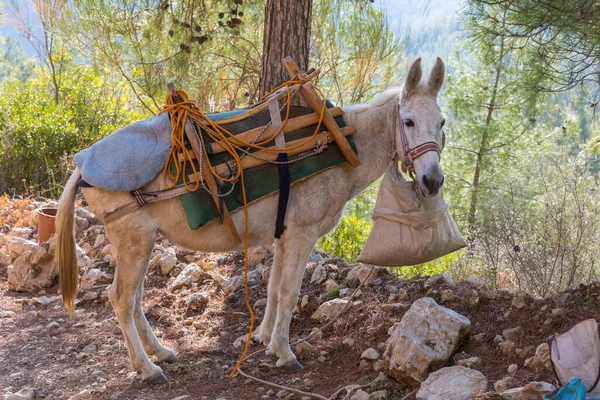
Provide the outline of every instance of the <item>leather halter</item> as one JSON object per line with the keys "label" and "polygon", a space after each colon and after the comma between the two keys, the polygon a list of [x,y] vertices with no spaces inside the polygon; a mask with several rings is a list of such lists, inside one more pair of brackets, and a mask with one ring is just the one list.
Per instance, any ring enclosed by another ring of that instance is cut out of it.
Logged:
{"label": "leather halter", "polygon": [[400,136],[402,147],[403,159],[401,160],[402,164],[402,171],[410,175],[414,180],[415,171],[414,164],[414,160],[426,153],[434,150],[438,155],[438,159],[441,157],[441,153],[445,145],[445,134],[442,130],[442,143],[441,147],[434,141],[425,142],[411,148],[410,147],[405,130],[404,123],[400,111],[400,106],[398,102],[396,106],[397,109],[396,114],[399,119],[397,126],[400,132]]}

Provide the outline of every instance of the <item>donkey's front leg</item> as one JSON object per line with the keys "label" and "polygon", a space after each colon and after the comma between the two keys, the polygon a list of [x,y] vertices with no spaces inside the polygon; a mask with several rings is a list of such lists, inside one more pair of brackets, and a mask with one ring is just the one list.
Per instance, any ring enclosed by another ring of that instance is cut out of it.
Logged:
{"label": "donkey's front leg", "polygon": [[278,308],[280,285],[281,287],[282,274],[284,263],[284,248],[280,239],[275,244],[274,257],[272,266],[269,273],[267,305],[266,306],[265,315],[259,329],[255,332],[254,339],[262,343],[266,346],[269,346],[274,328]]}
{"label": "donkey's front leg", "polygon": [[277,306],[277,314],[272,339],[269,347],[279,358],[276,364],[277,367],[296,369],[302,368],[301,364],[297,361],[296,357],[290,348],[289,339],[289,330],[293,311],[296,306],[304,273],[309,256],[316,243],[318,235],[289,229],[279,243],[283,248],[284,257],[283,262],[282,275],[280,279],[279,294],[279,300]]}

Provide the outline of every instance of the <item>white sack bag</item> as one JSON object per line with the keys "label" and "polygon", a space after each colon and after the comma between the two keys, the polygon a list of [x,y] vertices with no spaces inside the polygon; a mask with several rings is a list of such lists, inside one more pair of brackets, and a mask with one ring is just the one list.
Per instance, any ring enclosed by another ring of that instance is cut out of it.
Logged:
{"label": "white sack bag", "polygon": [[392,163],[385,175],[380,188],[373,214],[374,226],[358,258],[359,262],[384,266],[410,266],[430,261],[467,246],[448,210],[448,203],[444,202],[442,190],[435,198],[426,198],[420,195],[420,206],[418,196],[413,187],[413,183],[405,180],[398,170],[396,163]]}
{"label": "white sack bag", "polygon": [[600,336],[597,322],[593,319],[588,319],[579,323],[565,333],[551,340],[549,344],[551,361],[556,376],[562,386],[568,382],[573,376],[578,376],[586,387],[588,399],[600,399],[600,385],[598,381],[600,374]]}

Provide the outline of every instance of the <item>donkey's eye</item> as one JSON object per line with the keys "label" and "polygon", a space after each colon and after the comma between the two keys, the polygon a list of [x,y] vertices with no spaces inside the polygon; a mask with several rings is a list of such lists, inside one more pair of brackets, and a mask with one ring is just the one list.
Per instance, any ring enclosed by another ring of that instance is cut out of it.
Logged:
{"label": "donkey's eye", "polygon": [[414,122],[412,120],[408,119],[404,120],[404,125],[405,123],[406,127],[412,127],[414,126]]}
{"label": "donkey's eye", "polygon": [[440,129],[441,128],[443,128],[446,122],[446,121],[444,118],[441,123]]}

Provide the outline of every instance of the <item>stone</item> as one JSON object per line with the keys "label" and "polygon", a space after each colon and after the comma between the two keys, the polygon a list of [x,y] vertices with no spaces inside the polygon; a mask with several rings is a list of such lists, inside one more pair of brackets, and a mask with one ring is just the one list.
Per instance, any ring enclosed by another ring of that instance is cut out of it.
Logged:
{"label": "stone", "polygon": [[513,341],[509,340],[504,340],[500,342],[499,346],[503,354],[507,356],[511,356],[516,354],[516,345]]}
{"label": "stone", "polygon": [[530,298],[529,294],[525,292],[521,291],[514,293],[511,304],[511,306],[517,309],[521,309],[525,307],[527,304],[527,302]]}
{"label": "stone", "polygon": [[494,383],[494,390],[499,393],[502,393],[507,390],[515,387],[517,382],[516,379],[510,376],[507,376],[499,380]]}
{"label": "stone", "polygon": [[405,300],[408,296],[407,290],[400,288],[397,293],[396,298],[397,301],[401,301]]}
{"label": "stone", "polygon": [[33,233],[34,229],[30,227],[13,227],[8,233],[9,237],[26,239],[30,239],[33,235]]}
{"label": "stone", "polygon": [[312,284],[316,284],[318,285],[324,283],[327,278],[327,272],[324,266],[320,263],[315,266],[311,279],[310,283]]}
{"label": "stone", "polygon": [[502,332],[502,334],[505,338],[514,342],[516,342],[520,340],[523,333],[522,327],[518,326],[517,327],[506,329]]}
{"label": "stone", "polygon": [[296,351],[296,354],[301,357],[308,354],[312,353],[315,351],[315,347],[303,340],[301,340],[301,341],[297,343],[295,347]]}
{"label": "stone", "polygon": [[82,277],[80,281],[80,289],[89,289],[95,286],[99,285],[108,284],[112,282],[113,277],[99,269],[95,268],[92,268],[86,272]]}
{"label": "stone", "polygon": [[[447,308],[440,306],[431,298],[425,298],[417,299],[405,314],[400,322],[394,329],[391,336],[387,342],[384,358],[389,365],[388,374],[398,381],[407,383],[413,387],[417,386],[426,379],[429,372],[442,367],[447,363],[461,341],[470,330],[471,324],[469,319]],[[455,368],[467,369],[462,366]]]}
{"label": "stone", "polygon": [[16,317],[16,313],[14,311],[10,311],[0,310],[0,318],[12,318]]}
{"label": "stone", "polygon": [[[54,254],[53,249],[50,251],[49,243],[47,242],[40,246],[35,245],[32,249],[26,251],[15,259],[12,265],[8,267],[8,286],[10,290],[21,292],[27,292],[41,289],[49,287],[55,283],[58,272],[53,259]],[[11,254],[17,253],[11,250]]]}
{"label": "stone", "polygon": [[478,343],[484,343],[490,337],[489,334],[485,333],[481,333],[470,336],[470,337],[472,340]]}
{"label": "stone", "polygon": [[337,298],[326,302],[321,305],[313,314],[311,318],[320,322],[331,319],[339,314],[343,309],[347,311],[352,308],[353,304],[351,301]]}
{"label": "stone", "polygon": [[360,284],[367,286],[369,286],[371,280],[377,276],[379,272],[379,267],[376,266],[374,267],[370,265],[360,265],[352,268],[348,273],[345,279],[346,283],[351,287],[356,287]]}
{"label": "stone", "polygon": [[105,235],[103,234],[99,234],[96,238],[93,248],[99,248],[104,246],[105,242]]}
{"label": "stone", "polygon": [[174,269],[177,264],[177,260],[176,253],[174,248],[169,247],[161,254],[156,255],[153,259],[163,275],[169,275],[172,270]]}
{"label": "stone", "polygon": [[267,298],[263,298],[258,300],[254,303],[254,308],[262,308],[266,306],[267,302]]}
{"label": "stone", "polygon": [[186,310],[186,317],[194,314],[200,314],[204,312],[208,304],[208,298],[206,295],[199,293],[193,293],[187,297],[186,302],[187,307]]}
{"label": "stone", "polygon": [[314,252],[309,256],[308,261],[310,263],[318,262],[322,260],[324,260],[323,259],[322,255],[316,252]]}
{"label": "stone", "polygon": [[70,399],[67,400],[85,400],[93,398],[92,393],[87,389],[85,389],[75,395],[68,398]]}
{"label": "stone", "polygon": [[238,275],[223,283],[223,289],[225,293],[225,294],[229,295],[241,289],[244,285],[244,277],[240,275]]}
{"label": "stone", "polygon": [[307,295],[303,295],[301,301],[300,305],[300,309],[304,309],[307,305],[309,301],[309,296]]}
{"label": "stone", "polygon": [[85,293],[81,300],[88,301],[92,301],[97,299],[98,297],[97,293],[95,291],[92,291]]}
{"label": "stone", "polygon": [[381,390],[373,392],[372,392],[369,396],[368,400],[385,400],[389,399],[389,394],[387,390]]}
{"label": "stone", "polygon": [[440,273],[430,277],[425,283],[424,286],[426,288],[430,288],[434,286],[443,285],[441,284],[449,285],[453,285],[454,283],[452,279],[448,274],[444,273]]}
{"label": "stone", "polygon": [[39,296],[41,297],[36,297],[31,299],[31,303],[36,306],[45,305],[52,303],[53,300],[51,298],[44,296]]}
{"label": "stone", "polygon": [[340,285],[335,281],[333,279],[329,279],[325,282],[324,287],[326,292],[330,292],[336,289],[336,288],[340,290],[341,293],[341,290]]}
{"label": "stone", "polygon": [[542,398],[544,394],[550,393],[556,389],[554,385],[544,382],[531,382],[523,387],[512,389],[507,390],[501,393],[504,399],[509,400],[538,400]]}
{"label": "stone", "polygon": [[440,301],[443,303],[445,303],[453,301],[459,298],[458,296],[454,295],[452,291],[450,290],[443,290],[441,293],[440,297]]}
{"label": "stone", "polygon": [[15,393],[10,393],[3,395],[0,399],[5,400],[33,400],[35,397],[35,393],[33,389],[29,388],[24,388]]}
{"label": "stone", "polygon": [[87,344],[81,351],[82,353],[89,354],[95,354],[97,351],[97,346],[93,344]]}
{"label": "stone", "polygon": [[477,370],[481,370],[481,369],[483,365],[483,361],[481,358],[477,357],[469,357],[469,358],[458,360],[456,363],[456,365],[468,368]]}
{"label": "stone", "polygon": [[350,399],[351,400],[369,400],[369,395],[368,393],[360,389],[354,393]]}
{"label": "stone", "polygon": [[380,355],[377,351],[377,350],[373,348],[368,348],[370,349],[366,349],[361,355],[361,359],[372,361],[379,359]]}
{"label": "stone", "polygon": [[343,339],[342,343],[344,346],[353,348],[355,345],[355,341],[353,338],[347,337]]}
{"label": "stone", "polygon": [[518,365],[516,364],[512,364],[510,365],[509,366],[507,370],[508,374],[508,375],[513,377],[515,376],[517,371],[518,371]]}
{"label": "stone", "polygon": [[169,289],[173,292],[184,287],[191,287],[193,283],[200,282],[204,282],[205,280],[212,279],[212,277],[209,273],[205,272],[196,264],[191,263],[175,278]]}
{"label": "stone", "polygon": [[264,261],[265,259],[269,254],[268,250],[264,247],[260,247],[260,248],[253,249],[249,251],[248,260],[248,264],[250,268],[254,267]]}
{"label": "stone", "polygon": [[97,225],[101,225],[101,221],[92,213],[86,208],[79,207],[81,208],[75,208],[75,213],[76,217],[84,219],[88,221],[88,225],[90,226]]}
{"label": "stone", "polygon": [[476,289],[480,291],[489,291],[490,289],[488,284],[483,280],[479,278],[475,277],[471,277],[466,280],[466,282],[470,284]]}
{"label": "stone", "polygon": [[442,368],[435,372],[431,373],[421,385],[416,395],[416,400],[466,400],[471,398],[480,391],[485,391],[487,384],[487,380],[481,372],[471,369],[457,366]]}
{"label": "stone", "polygon": [[12,258],[10,254],[3,252],[5,251],[0,251],[0,265],[4,265],[7,266],[11,264],[12,264]]}

